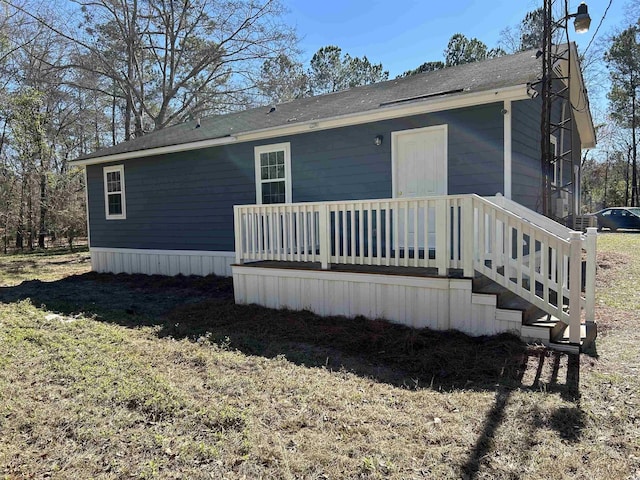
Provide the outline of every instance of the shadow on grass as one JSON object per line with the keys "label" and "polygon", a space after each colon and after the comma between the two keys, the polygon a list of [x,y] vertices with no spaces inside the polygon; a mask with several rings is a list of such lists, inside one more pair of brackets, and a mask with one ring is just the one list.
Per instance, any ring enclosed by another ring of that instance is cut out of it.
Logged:
{"label": "shadow on grass", "polygon": [[[535,372],[533,381],[529,387],[523,385],[523,375],[520,378],[520,389],[539,391],[543,389],[547,391],[558,391],[565,400],[574,402],[575,407],[561,407],[552,412],[546,422],[539,420],[542,415],[539,411],[534,417],[537,421],[527,427],[532,431],[529,437],[533,442],[535,429],[549,427],[557,431],[563,440],[573,443],[579,441],[584,427],[584,413],[580,407],[579,380],[580,359],[579,355],[573,354],[568,356],[562,353],[540,348],[530,351],[528,361],[534,360],[531,367]],[[493,440],[504,419],[509,400],[515,390],[504,385],[497,385],[494,403],[486,417],[482,430],[466,462],[461,469],[461,478],[472,480],[478,477],[484,462],[489,461],[493,447]],[[562,357],[567,357],[566,372],[566,382],[563,386],[558,383]],[[551,369],[549,383],[541,383],[541,375],[549,366]],[[519,370],[523,374],[527,371],[526,360]],[[528,449],[523,447],[522,456],[528,455]],[[552,365],[545,366],[546,362]],[[522,464],[526,463],[523,459]]]}
{"label": "shadow on grass", "polygon": [[[129,327],[156,326],[158,336],[224,343],[247,354],[271,357],[284,354],[289,361],[314,367],[342,368],[398,386],[447,390],[454,388],[477,389],[522,388],[522,377],[526,369],[537,362],[538,372],[531,388],[539,389],[540,377],[546,357],[528,348],[515,337],[507,334],[491,337],[470,337],[458,332],[439,332],[426,329],[418,330],[380,320],[368,320],[364,318],[320,317],[309,312],[277,311],[253,305],[246,306],[234,304],[232,279],[215,277],[179,277],[98,274],[93,272],[52,282],[28,281],[14,287],[0,288],[0,302],[8,303],[28,298],[35,304],[64,315],[84,314],[100,320]],[[545,389],[557,392],[567,398],[575,398],[578,381],[558,382],[558,367]]]}
{"label": "shadow on grass", "polygon": [[[521,389],[552,392],[579,403],[579,360],[568,358],[566,381],[559,381],[560,359],[566,355],[541,348],[529,348],[516,337],[504,334],[492,337],[470,337],[458,332],[439,332],[426,329],[418,330],[380,320],[369,320],[362,318],[320,317],[309,312],[277,311],[253,305],[246,306],[234,304],[232,279],[212,277],[175,277],[87,273],[53,282],[28,281],[14,287],[0,288],[0,302],[9,303],[29,298],[33,304],[64,315],[84,314],[97,320],[134,328],[146,326],[155,327],[157,336],[221,343],[246,354],[272,357],[283,355],[290,361],[301,365],[347,371],[395,386],[413,389],[496,391],[496,399],[463,472],[465,477],[477,476],[481,462],[491,448],[491,440],[502,421],[512,391]],[[574,412],[558,412],[550,424],[569,440],[580,436],[582,412],[577,407]],[[528,386],[523,383],[524,374],[534,378]],[[544,383],[541,376],[550,369],[551,373]]]}

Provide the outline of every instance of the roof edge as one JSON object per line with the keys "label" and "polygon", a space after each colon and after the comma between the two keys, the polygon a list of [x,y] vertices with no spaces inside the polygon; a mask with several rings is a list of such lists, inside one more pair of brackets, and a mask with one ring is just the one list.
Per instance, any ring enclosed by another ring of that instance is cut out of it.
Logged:
{"label": "roof edge", "polygon": [[228,136],[205,140],[109,155],[71,161],[71,165],[82,166],[106,163],[131,159],[199,149],[235,143],[239,143],[305,133],[373,122],[408,116],[474,106],[509,100],[522,100],[530,98],[527,92],[527,84],[513,86],[443,97],[400,105],[384,106],[374,110],[287,125],[255,130]]}
{"label": "roof edge", "polygon": [[579,56],[575,42],[570,42],[568,52],[569,62],[565,58],[560,64],[563,75],[567,75],[567,63],[569,63],[569,83],[576,82],[578,88],[570,88],[570,104],[573,110],[576,126],[580,135],[581,147],[583,149],[595,148],[597,141],[595,128],[591,113],[589,100],[579,59]]}
{"label": "roof edge", "polygon": [[219,145],[224,145],[233,143],[237,140],[235,136],[225,136],[212,139],[186,143],[132,151],[91,158],[72,160],[69,163],[75,166],[84,166],[103,163],[109,163],[134,158],[146,157],[151,156],[207,148]]}
{"label": "roof edge", "polygon": [[[597,138],[594,124],[590,109],[590,104],[580,62],[576,44],[572,42],[572,53],[571,58],[572,64],[572,71],[577,78],[576,79],[579,83],[581,89],[574,89],[576,100],[576,104],[584,103],[583,108],[576,108],[576,121],[581,138],[582,148],[594,148],[597,142]],[[583,132],[587,138],[583,140]],[[572,98],[572,104],[574,103]]]}

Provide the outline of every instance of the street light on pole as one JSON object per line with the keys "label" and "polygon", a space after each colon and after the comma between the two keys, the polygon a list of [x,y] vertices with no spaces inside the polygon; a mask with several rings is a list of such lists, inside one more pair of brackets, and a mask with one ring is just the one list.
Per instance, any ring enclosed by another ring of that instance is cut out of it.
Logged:
{"label": "street light on pole", "polygon": [[[539,53],[542,58],[542,79],[541,154],[542,183],[541,187],[542,211],[544,215],[559,220],[568,221],[563,212],[554,211],[551,204],[553,187],[560,191],[559,196],[562,197],[562,191],[568,193],[568,186],[572,186],[573,195],[578,191],[573,183],[579,180],[573,177],[573,181],[565,185],[563,175],[555,175],[556,183],[552,186],[553,173],[552,169],[557,169],[565,157],[572,158],[572,133],[573,129],[571,125],[572,111],[569,111],[569,119],[561,118],[559,122],[553,122],[554,102],[558,99],[571,105],[569,82],[570,82],[570,61],[571,46],[569,42],[567,24],[570,18],[574,18],[574,26],[576,33],[585,33],[589,28],[591,21],[587,6],[584,2],[579,5],[576,13],[569,14],[567,0],[544,0],[543,17],[543,40],[542,49]],[[553,68],[560,59],[566,61],[567,69],[563,77],[554,76]],[[553,21],[553,8],[559,1],[564,8],[564,13],[558,21]],[[566,42],[566,49],[553,44],[553,39],[559,31]],[[562,132],[568,135],[568,142],[565,134],[555,139],[553,152],[552,148],[552,134]],[[564,80],[564,86],[555,85],[554,80]]]}

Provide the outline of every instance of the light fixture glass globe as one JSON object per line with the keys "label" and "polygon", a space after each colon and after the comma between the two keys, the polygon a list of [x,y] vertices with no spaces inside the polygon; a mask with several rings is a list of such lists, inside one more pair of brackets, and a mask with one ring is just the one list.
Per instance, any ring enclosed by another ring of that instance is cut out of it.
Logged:
{"label": "light fixture glass globe", "polygon": [[578,7],[574,22],[574,26],[576,33],[580,34],[585,33],[589,30],[591,19],[588,13],[588,9],[587,5],[583,2]]}

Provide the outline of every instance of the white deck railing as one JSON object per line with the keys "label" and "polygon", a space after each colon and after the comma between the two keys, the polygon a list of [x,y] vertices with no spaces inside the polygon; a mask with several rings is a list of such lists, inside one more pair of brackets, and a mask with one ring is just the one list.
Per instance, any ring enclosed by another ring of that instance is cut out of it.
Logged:
{"label": "white deck railing", "polygon": [[368,265],[435,268],[439,275],[446,275],[449,269],[460,269],[467,278],[479,272],[569,325],[571,343],[580,343],[581,310],[586,309],[585,321],[594,321],[596,232],[592,229],[584,236],[502,197],[483,198],[474,194],[436,197],[286,204],[235,206],[235,247],[237,263],[267,260],[295,262],[316,262],[325,270],[332,264]]}

